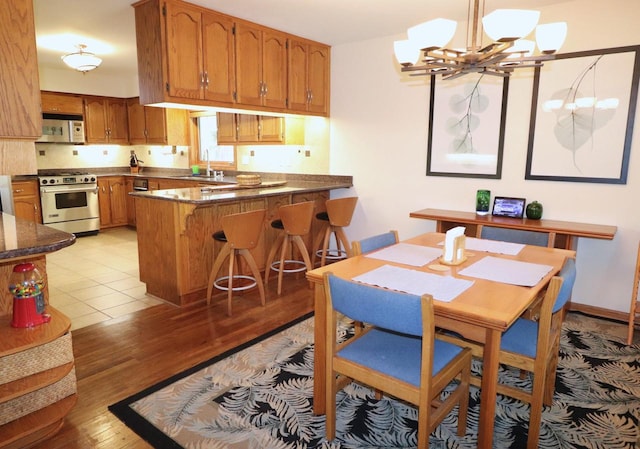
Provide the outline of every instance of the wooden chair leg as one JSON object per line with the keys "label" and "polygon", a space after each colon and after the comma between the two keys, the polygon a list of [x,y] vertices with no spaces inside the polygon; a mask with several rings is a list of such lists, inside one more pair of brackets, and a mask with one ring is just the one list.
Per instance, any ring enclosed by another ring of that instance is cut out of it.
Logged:
{"label": "wooden chair leg", "polygon": [[233,281],[234,267],[236,260],[236,253],[235,249],[230,251],[230,256],[228,274],[228,278],[227,289],[228,287],[227,296],[227,315],[232,317],[232,308],[233,286]]}
{"label": "wooden chair leg", "polygon": [[218,256],[215,261],[210,274],[208,283],[207,294],[207,305],[211,304],[210,303],[215,280],[218,273],[223,263],[228,256],[230,252],[230,246],[226,243],[222,248]]}
{"label": "wooden chair leg", "polygon": [[271,266],[275,258],[275,256],[283,241],[285,237],[285,234],[281,232],[272,246],[268,255],[265,267],[265,274],[264,279],[265,289],[268,285],[268,282],[271,270]]}
{"label": "wooden chair leg", "polygon": [[277,294],[280,295],[282,290],[282,285],[284,272],[284,268],[285,260],[289,246],[289,238],[285,237],[282,243],[279,266],[278,277]]}
{"label": "wooden chair leg", "polygon": [[260,271],[254,259],[249,250],[243,249],[239,250],[239,254],[243,256],[247,263],[251,271],[253,277],[255,278],[257,286],[259,290],[261,301],[262,306],[266,306],[265,294],[265,290],[264,286],[261,281]]}

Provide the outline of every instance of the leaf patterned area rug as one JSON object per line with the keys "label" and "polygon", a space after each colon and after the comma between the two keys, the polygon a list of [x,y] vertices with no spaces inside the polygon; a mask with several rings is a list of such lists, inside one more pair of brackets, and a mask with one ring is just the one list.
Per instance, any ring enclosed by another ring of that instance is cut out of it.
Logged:
{"label": "leaf patterned area rug", "polygon": [[[299,321],[191,369],[109,407],[114,414],[155,448],[234,449],[333,449],[416,448],[416,409],[386,396],[376,401],[373,391],[353,382],[338,394],[337,437],[332,442],[325,439],[325,418],[312,413],[313,389],[313,318],[304,317]],[[567,320],[563,327],[554,405],[544,408],[539,448],[640,448],[640,347],[609,338],[597,319],[577,321]],[[498,394],[493,448],[526,448],[529,405]],[[460,437],[456,435],[457,410],[453,411],[430,436],[430,448],[476,448],[480,390],[472,386],[466,436]],[[530,378],[520,379],[519,372],[500,368],[502,381],[523,385],[530,384]],[[341,334],[343,338],[351,332],[350,323],[343,322]],[[474,371],[481,371],[481,362],[474,361]]]}

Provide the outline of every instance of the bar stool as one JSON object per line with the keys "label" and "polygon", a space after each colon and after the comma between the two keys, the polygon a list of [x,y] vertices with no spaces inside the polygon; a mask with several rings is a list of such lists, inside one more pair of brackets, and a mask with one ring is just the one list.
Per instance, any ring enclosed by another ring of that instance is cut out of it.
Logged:
{"label": "bar stool", "polygon": [[[313,265],[314,267],[316,256],[320,255],[321,259],[320,266],[325,266],[327,258],[333,261],[346,258],[351,256],[351,247],[343,229],[350,224],[354,212],[358,197],[348,197],[344,198],[331,199],[326,201],[326,212],[321,212],[316,214],[316,218],[327,223],[325,227],[318,234],[314,242]],[[331,233],[335,235],[336,249],[329,249]]]}
{"label": "bar stool", "polygon": [[[266,215],[266,209],[227,215],[221,218],[222,232],[218,231],[212,235],[214,239],[220,241],[226,241],[215,261],[209,277],[207,292],[207,304],[210,304],[213,287],[227,291],[227,315],[232,316],[232,297],[234,291],[243,291],[258,286],[262,305],[265,306],[265,294],[259,270],[250,250],[256,247],[263,229],[264,220]],[[252,276],[240,274],[238,268],[237,259],[240,255],[244,258],[251,271]],[[228,276],[216,277],[224,261],[229,258]],[[244,280],[250,282],[233,287],[234,280]]]}
{"label": "bar stool", "polygon": [[[308,201],[288,205],[280,206],[278,210],[280,218],[272,221],[270,225],[274,228],[283,230],[277,238],[270,250],[265,267],[265,287],[268,283],[269,275],[272,270],[278,272],[278,281],[277,294],[281,295],[283,274],[301,272],[305,270],[312,270],[313,266],[309,257],[308,249],[301,237],[309,233],[313,216],[315,205],[315,201]],[[289,249],[296,245],[303,260],[285,259]],[[281,249],[279,260],[274,261],[275,256],[278,249]]]}

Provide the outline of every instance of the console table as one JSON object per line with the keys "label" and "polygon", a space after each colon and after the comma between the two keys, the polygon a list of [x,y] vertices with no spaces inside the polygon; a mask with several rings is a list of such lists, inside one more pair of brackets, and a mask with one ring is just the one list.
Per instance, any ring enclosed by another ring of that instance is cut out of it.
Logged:
{"label": "console table", "polygon": [[575,237],[583,237],[612,240],[617,230],[615,226],[541,219],[537,220],[522,218],[497,217],[490,214],[482,216],[472,212],[445,210],[428,208],[409,213],[411,217],[432,220],[436,221],[436,232],[444,232],[456,226],[465,226],[467,230],[466,235],[480,238],[483,227],[493,227],[548,233],[548,246],[558,248],[575,250]]}

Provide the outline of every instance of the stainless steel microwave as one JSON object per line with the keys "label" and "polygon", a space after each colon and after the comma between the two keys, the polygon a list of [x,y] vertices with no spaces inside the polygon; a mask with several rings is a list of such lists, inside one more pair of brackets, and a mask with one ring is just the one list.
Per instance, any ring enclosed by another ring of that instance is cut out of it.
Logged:
{"label": "stainless steel microwave", "polygon": [[79,144],[83,144],[85,141],[84,122],[82,120],[64,119],[58,119],[44,118],[42,124],[42,135],[36,142],[62,143]]}

